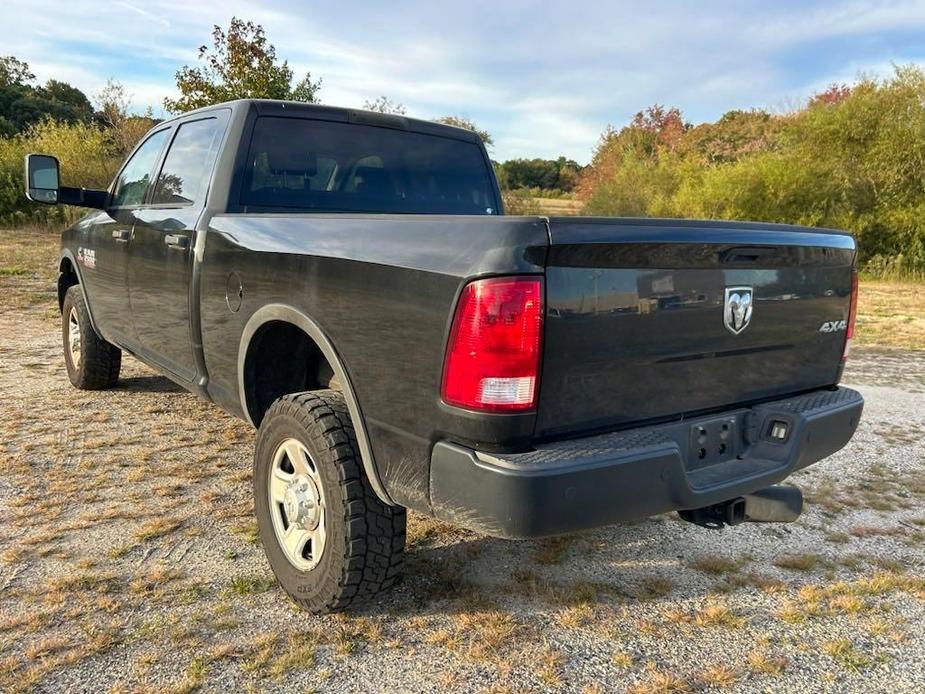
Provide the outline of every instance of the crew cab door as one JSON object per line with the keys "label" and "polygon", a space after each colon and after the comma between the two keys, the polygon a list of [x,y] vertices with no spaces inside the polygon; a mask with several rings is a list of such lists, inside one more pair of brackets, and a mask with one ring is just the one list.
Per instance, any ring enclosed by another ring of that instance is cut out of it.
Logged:
{"label": "crew cab door", "polygon": [[135,150],[125,163],[115,179],[107,208],[95,215],[87,233],[82,236],[77,251],[77,261],[80,266],[81,278],[90,301],[96,326],[107,340],[120,345],[130,344],[134,338],[129,308],[127,273],[128,259],[131,252],[131,238],[137,215],[143,204],[154,176],[155,168],[168,138],[169,129],[165,128],[149,135]]}
{"label": "crew cab door", "polygon": [[196,224],[204,208],[213,167],[228,117],[226,111],[217,111],[182,122],[176,127],[168,150],[164,157],[147,204],[137,212],[129,264],[129,280],[132,318],[140,356],[154,362],[184,381],[194,381],[197,371],[196,353],[199,335],[192,325],[191,296],[196,240]]}

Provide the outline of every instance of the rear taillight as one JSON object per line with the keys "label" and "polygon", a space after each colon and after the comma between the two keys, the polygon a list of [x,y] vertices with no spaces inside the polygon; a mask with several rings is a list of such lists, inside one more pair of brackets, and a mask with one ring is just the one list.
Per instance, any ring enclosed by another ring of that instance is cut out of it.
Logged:
{"label": "rear taillight", "polygon": [[859,286],[857,269],[853,269],[851,277],[851,289],[849,309],[846,332],[846,336],[842,359],[846,360],[849,354],[851,341],[854,335],[856,319]]}
{"label": "rear taillight", "polygon": [[464,287],[457,306],[448,343],[443,377],[442,396],[447,404],[484,411],[521,411],[535,408],[542,336],[543,308],[543,280],[534,276],[488,278],[474,281]]}

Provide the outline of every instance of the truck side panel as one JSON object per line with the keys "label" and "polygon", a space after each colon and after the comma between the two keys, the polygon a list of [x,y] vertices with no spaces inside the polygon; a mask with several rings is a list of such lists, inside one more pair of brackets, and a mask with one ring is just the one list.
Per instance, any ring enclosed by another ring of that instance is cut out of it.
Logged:
{"label": "truck side panel", "polygon": [[[543,272],[548,237],[544,219],[508,217],[450,217],[395,215],[314,215],[254,214],[217,216],[212,219],[202,261],[202,333],[211,397],[229,411],[243,415],[237,378],[241,335],[250,317],[261,307],[273,303],[286,304],[305,314],[321,328],[340,355],[362,412],[380,475],[393,501],[414,508],[429,509],[428,488],[430,447],[440,437],[500,446],[529,440],[534,430],[534,414],[470,416],[441,404],[439,396],[445,345],[456,299],[463,285],[472,278],[486,275]],[[242,281],[243,297],[240,309],[232,313],[225,295],[237,287],[232,272]]]}

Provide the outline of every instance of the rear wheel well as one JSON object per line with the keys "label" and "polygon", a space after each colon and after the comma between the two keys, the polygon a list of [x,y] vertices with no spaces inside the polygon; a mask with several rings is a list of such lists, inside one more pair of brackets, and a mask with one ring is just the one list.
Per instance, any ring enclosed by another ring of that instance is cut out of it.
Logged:
{"label": "rear wheel well", "polygon": [[342,390],[331,366],[314,340],[299,327],[284,321],[269,321],[258,329],[249,343],[245,360],[243,378],[246,405],[251,421],[258,427],[271,404],[282,395],[322,389]]}
{"label": "rear wheel well", "polygon": [[59,310],[63,310],[64,299],[68,289],[72,286],[79,284],[79,279],[69,258],[63,258],[60,263],[57,287]]}

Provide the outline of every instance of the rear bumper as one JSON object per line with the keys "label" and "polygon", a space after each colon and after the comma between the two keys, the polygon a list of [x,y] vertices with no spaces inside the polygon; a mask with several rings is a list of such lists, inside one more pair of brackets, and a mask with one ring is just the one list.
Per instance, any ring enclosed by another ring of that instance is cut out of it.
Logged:
{"label": "rear bumper", "polygon": [[[529,452],[514,454],[488,454],[448,442],[437,442],[432,451],[430,489],[433,510],[440,519],[495,536],[509,538],[546,536],[641,518],[673,510],[692,509],[713,505],[778,483],[795,471],[827,457],[844,446],[856,431],[863,407],[863,396],[849,388],[835,388],[684,421],[541,445]],[[736,432],[736,457],[707,465],[700,464],[690,450],[691,427],[714,422],[719,418],[729,422]],[[787,440],[778,443],[769,436],[773,422],[787,423]]]}

